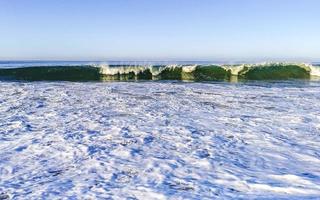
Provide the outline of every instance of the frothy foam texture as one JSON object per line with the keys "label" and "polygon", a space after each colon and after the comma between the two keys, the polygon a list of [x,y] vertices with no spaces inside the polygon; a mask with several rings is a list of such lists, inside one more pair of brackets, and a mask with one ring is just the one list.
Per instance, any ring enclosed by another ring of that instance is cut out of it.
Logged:
{"label": "frothy foam texture", "polygon": [[320,66],[314,66],[310,65],[308,66],[310,69],[310,74],[313,76],[319,76],[320,78]]}
{"label": "frothy foam texture", "polygon": [[10,199],[151,199],[317,199],[320,195],[320,159],[319,154],[320,134],[320,82],[278,81],[273,83],[261,81],[237,84],[222,82],[212,84],[208,83],[144,82],[113,82],[109,83],[89,82],[11,82],[3,81],[0,89],[0,196]]}

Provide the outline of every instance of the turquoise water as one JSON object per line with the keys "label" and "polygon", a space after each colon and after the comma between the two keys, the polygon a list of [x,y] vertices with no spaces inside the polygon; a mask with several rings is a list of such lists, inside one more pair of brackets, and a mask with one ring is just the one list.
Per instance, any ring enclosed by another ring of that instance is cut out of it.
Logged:
{"label": "turquoise water", "polygon": [[0,81],[0,199],[317,199],[320,195],[320,101],[320,82],[306,79],[293,80],[272,80],[236,82],[223,81],[195,82],[186,82],[170,80],[115,82],[79,81],[48,81],[4,80]]}

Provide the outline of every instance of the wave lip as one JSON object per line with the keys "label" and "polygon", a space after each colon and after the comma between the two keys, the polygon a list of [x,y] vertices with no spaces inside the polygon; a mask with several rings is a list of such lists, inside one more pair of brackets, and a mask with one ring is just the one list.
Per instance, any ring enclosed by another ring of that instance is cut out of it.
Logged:
{"label": "wave lip", "polygon": [[83,65],[40,66],[8,68],[0,68],[0,79],[3,80],[50,81],[112,81],[119,80],[123,81],[132,80],[179,80],[202,81],[231,81],[235,78],[239,80],[277,80],[300,79],[309,79],[315,76],[320,78],[320,66],[314,66],[309,64],[299,63],[262,63],[260,64],[224,65],[138,65],[134,66],[130,65],[106,65],[102,64],[98,65],[91,64]]}

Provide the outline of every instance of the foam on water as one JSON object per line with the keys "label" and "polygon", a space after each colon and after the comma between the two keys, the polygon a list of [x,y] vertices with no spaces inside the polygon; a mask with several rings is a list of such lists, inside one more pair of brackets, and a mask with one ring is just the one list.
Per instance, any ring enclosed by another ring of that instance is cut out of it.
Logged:
{"label": "foam on water", "polygon": [[132,73],[136,75],[150,69],[152,76],[157,76],[161,74],[161,72],[167,69],[173,70],[176,68],[182,68],[182,71],[187,73],[191,73],[192,72],[196,69],[197,65],[171,65],[155,66],[151,65],[133,66],[111,66],[103,64],[98,64],[100,65],[93,65],[96,67],[100,68],[100,73],[104,75],[115,75],[120,74],[122,75]]}
{"label": "foam on water", "polygon": [[0,82],[0,197],[18,199],[55,199],[59,198],[80,199],[110,198],[117,199],[262,199],[315,199],[320,196],[320,136],[320,82],[256,82],[241,84],[219,83],[220,84],[159,82],[141,82],[133,83],[123,82],[101,83],[85,82]]}
{"label": "foam on water", "polygon": [[320,78],[320,66],[315,66],[309,65],[309,66],[311,73],[309,73],[313,76],[319,76]]}

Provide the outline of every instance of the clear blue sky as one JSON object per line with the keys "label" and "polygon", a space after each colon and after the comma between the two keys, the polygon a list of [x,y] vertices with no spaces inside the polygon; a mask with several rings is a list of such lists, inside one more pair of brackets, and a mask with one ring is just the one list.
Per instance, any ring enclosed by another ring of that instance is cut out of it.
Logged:
{"label": "clear blue sky", "polygon": [[111,60],[132,59],[139,60],[143,59],[164,60],[170,59],[185,60],[268,60],[272,59],[303,60],[320,60],[320,0],[314,0],[111,0],[0,0],[0,59],[29,59],[64,60]]}

